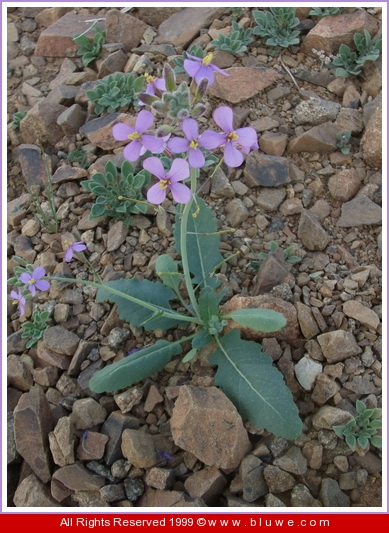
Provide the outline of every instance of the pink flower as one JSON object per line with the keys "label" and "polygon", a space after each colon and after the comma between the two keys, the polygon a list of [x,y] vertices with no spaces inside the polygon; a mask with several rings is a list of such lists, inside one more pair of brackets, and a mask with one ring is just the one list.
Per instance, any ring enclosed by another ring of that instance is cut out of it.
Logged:
{"label": "pink flower", "polygon": [[212,52],[208,54],[203,58],[197,57],[187,53],[187,56],[191,59],[185,59],[183,66],[188,75],[195,79],[196,84],[198,84],[202,78],[206,78],[208,81],[208,85],[214,84],[215,79],[214,71],[216,71],[225,76],[229,76],[229,74],[225,72],[216,66],[211,63],[213,56]]}
{"label": "pink flower", "polygon": [[184,160],[179,158],[174,160],[169,171],[166,173],[161,161],[161,160],[156,157],[149,157],[143,163],[143,168],[148,171],[160,180],[157,184],[153,185],[147,192],[147,200],[151,203],[158,205],[162,203],[166,197],[168,187],[170,189],[174,200],[179,203],[188,203],[191,197],[191,190],[183,184],[179,183],[181,181],[189,177],[190,172],[188,163]]}
{"label": "pink flower", "polygon": [[205,163],[205,159],[200,147],[206,147],[207,143],[206,141],[207,135],[203,139],[203,135],[199,137],[198,126],[197,121],[191,118],[187,118],[182,121],[181,128],[185,135],[186,139],[178,137],[172,138],[168,143],[168,147],[173,153],[178,154],[185,152],[188,152],[188,157],[189,165],[194,168],[201,168]]}
{"label": "pink flower", "polygon": [[143,133],[151,127],[154,121],[154,116],[150,111],[146,110],[140,111],[136,120],[135,128],[132,127],[124,123],[118,123],[113,126],[113,136],[116,140],[123,141],[130,140],[129,144],[124,149],[123,153],[124,157],[130,161],[135,161],[144,153],[148,150],[154,153],[162,153],[165,148],[165,141],[161,138],[159,138]]}
{"label": "pink flower", "polygon": [[33,297],[36,295],[36,289],[41,291],[45,291],[49,290],[50,286],[50,282],[40,279],[46,275],[45,269],[42,267],[38,267],[34,269],[32,274],[25,272],[20,275],[19,280],[24,284],[28,285],[28,289]]}
{"label": "pink flower", "polygon": [[66,251],[64,259],[65,262],[69,262],[72,260],[74,252],[78,252],[86,250],[86,245],[82,242],[76,242],[69,245]]}
{"label": "pink flower", "polygon": [[12,303],[15,304],[19,304],[20,317],[21,316],[23,316],[25,311],[25,305],[26,301],[22,294],[21,295],[21,290],[22,289],[18,288],[18,292],[14,291],[11,291],[10,295],[13,300]]}
{"label": "pink flower", "polygon": [[212,149],[224,145],[224,159],[226,164],[230,167],[239,167],[243,162],[244,158],[241,152],[245,154],[249,154],[250,150],[258,149],[257,135],[253,127],[249,127],[239,128],[234,131],[233,124],[233,114],[232,109],[227,106],[222,106],[214,110],[213,117],[217,125],[223,130],[224,134],[211,131],[203,132],[207,134],[207,140],[204,144],[205,148]]}

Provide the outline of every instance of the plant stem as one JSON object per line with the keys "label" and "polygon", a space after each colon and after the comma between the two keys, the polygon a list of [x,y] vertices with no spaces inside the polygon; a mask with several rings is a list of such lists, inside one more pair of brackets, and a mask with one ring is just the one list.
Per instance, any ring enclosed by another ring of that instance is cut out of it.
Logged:
{"label": "plant stem", "polygon": [[194,323],[199,323],[199,319],[196,317],[190,317],[173,311],[169,311],[164,308],[154,304],[149,303],[124,293],[106,285],[86,280],[64,278],[55,276],[51,277],[47,276],[41,279],[46,279],[50,281],[57,281],[69,283],[79,283],[101,289],[111,294],[117,295],[124,299],[128,300],[149,310],[156,314],[161,313],[161,316],[172,319]]}

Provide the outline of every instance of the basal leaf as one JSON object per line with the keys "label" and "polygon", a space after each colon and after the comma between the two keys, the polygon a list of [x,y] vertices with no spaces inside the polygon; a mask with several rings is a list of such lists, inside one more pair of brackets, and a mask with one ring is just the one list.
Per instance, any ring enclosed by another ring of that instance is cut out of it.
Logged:
{"label": "basal leaf", "polygon": [[107,366],[94,374],[89,383],[89,388],[95,393],[110,392],[127,387],[148,377],[154,373],[162,370],[167,363],[171,360],[173,356],[180,354],[182,350],[181,346],[177,343],[170,343],[165,340],[158,340],[155,345],[140,350],[140,351],[126,357],[120,361]]}
{"label": "basal leaf", "polygon": [[299,417],[297,408],[293,401],[292,395],[285,383],[282,375],[272,364],[272,359],[263,352],[260,345],[251,341],[241,340],[238,330],[233,330],[219,340],[221,348],[211,356],[210,363],[218,366],[215,378],[216,385],[220,386],[237,408],[242,416],[258,427],[266,429],[275,435],[291,440],[297,438],[302,432],[302,423]]}
{"label": "basal leaf", "polygon": [[279,331],[281,329],[286,325],[286,320],[283,314],[269,309],[260,308],[256,309],[238,309],[225,316],[230,318],[244,327],[250,328],[256,331],[259,331],[267,333]]}
{"label": "basal leaf", "polygon": [[166,254],[162,254],[164,255],[159,256],[156,262],[156,268],[155,266],[156,273],[161,279],[164,285],[172,289],[177,293],[179,292],[179,287],[181,276],[178,271],[177,263],[173,259],[173,258]]}
{"label": "basal leaf", "polygon": [[164,311],[172,311],[168,301],[176,297],[173,291],[159,282],[152,282],[147,280],[129,279],[122,279],[108,282],[105,285],[128,295],[155,306],[158,311],[157,315],[152,311],[119,295],[113,294],[104,289],[99,289],[97,293],[97,300],[102,301],[107,300],[117,303],[118,307],[118,314],[121,319],[137,327],[143,326],[148,331],[156,329],[166,330],[181,324],[186,324],[186,322],[159,316]]}

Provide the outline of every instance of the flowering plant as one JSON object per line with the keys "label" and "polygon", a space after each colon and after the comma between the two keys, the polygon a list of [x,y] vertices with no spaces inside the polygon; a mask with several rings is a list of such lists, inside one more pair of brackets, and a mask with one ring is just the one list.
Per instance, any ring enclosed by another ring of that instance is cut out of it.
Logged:
{"label": "flowering plant", "polygon": [[[171,255],[163,254],[157,258],[155,270],[160,280],[118,279],[104,283],[85,280],[76,281],[97,288],[97,300],[115,303],[120,318],[136,327],[143,327],[146,331],[175,329],[175,341],[160,339],[153,345],[145,347],[117,362],[107,365],[92,376],[88,387],[95,393],[112,392],[126,387],[162,370],[172,358],[190,347],[182,361],[187,362],[194,358],[202,347],[210,345],[215,349],[208,362],[217,366],[215,382],[236,405],[242,416],[254,424],[284,438],[295,439],[301,432],[302,424],[291,394],[284,381],[282,375],[272,364],[272,360],[262,349],[260,344],[242,339],[239,330],[226,328],[232,323],[261,332],[275,332],[287,325],[283,314],[267,309],[241,309],[226,313],[221,312],[220,305],[226,294],[215,272],[227,261],[219,252],[220,236],[213,213],[199,194],[200,170],[208,164],[210,151],[222,149],[223,154],[216,168],[223,162],[234,169],[243,163],[244,155],[258,148],[256,132],[252,127],[233,128],[233,110],[226,106],[220,106],[213,112],[213,119],[221,131],[208,130],[200,132],[201,128],[196,119],[208,109],[202,100],[209,85],[213,83],[218,68],[212,65],[210,56],[200,61],[191,56],[184,61],[184,67],[193,78],[190,86],[184,81],[177,87],[173,70],[167,65],[164,70],[164,82],[157,90],[140,94],[139,98],[144,105],[137,118],[134,129],[120,122],[113,127],[113,136],[120,141],[130,141],[124,149],[124,156],[131,161],[144,157],[140,164],[158,180],[147,190],[147,201],[133,200],[160,209],[167,195],[171,194],[175,204],[175,219],[174,236],[176,252],[182,258],[177,263]],[[29,266],[26,275],[20,275],[18,282],[24,284],[23,294],[34,289],[45,290],[38,284],[43,283],[41,271],[30,273]],[[154,114],[164,119],[154,134],[148,133],[155,120]],[[65,255],[65,260],[81,247],[81,243],[77,241]],[[51,277],[59,282],[69,282],[69,278]]]}

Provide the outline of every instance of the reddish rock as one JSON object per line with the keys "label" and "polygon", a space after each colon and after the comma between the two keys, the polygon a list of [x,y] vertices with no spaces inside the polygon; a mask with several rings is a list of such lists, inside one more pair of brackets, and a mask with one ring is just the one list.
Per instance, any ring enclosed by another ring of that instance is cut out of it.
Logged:
{"label": "reddish rock", "polygon": [[59,167],[58,167],[52,177],[52,181],[54,184],[76,180],[83,178],[88,176],[88,172],[84,169],[77,167],[73,167],[69,165],[64,165]]}
{"label": "reddish rock", "polygon": [[25,391],[30,390],[33,385],[33,380],[30,366],[27,363],[22,357],[12,354],[7,357],[7,384],[12,386],[20,390]]}
{"label": "reddish rock", "polygon": [[25,116],[20,123],[20,129],[24,143],[31,144],[42,143],[43,145],[48,144],[53,145],[61,139],[64,135],[62,129],[58,126],[57,121],[58,116],[68,108],[59,104],[54,104],[47,102],[45,100],[34,105]]}
{"label": "reddish rock", "polygon": [[267,87],[282,77],[274,70],[263,67],[259,68],[237,67],[232,67],[223,71],[230,75],[227,77],[216,72],[216,79],[214,84],[212,84],[208,91],[210,95],[224,100],[231,103],[240,103],[254,96]]}
{"label": "reddish rock", "polygon": [[321,332],[320,331],[316,322],[314,318],[310,307],[300,302],[296,302],[295,306],[297,310],[298,315],[298,319],[301,330],[303,334],[306,339],[311,339]]}
{"label": "reddish rock", "polygon": [[16,507],[61,507],[61,505],[52,499],[49,489],[33,474],[31,474],[22,480],[16,489],[13,501]]}
{"label": "reddish rock", "polygon": [[56,22],[60,18],[69,12],[73,10],[73,7],[54,7],[50,8],[44,9],[34,17],[38,24],[43,26],[47,28]]}
{"label": "reddish rock", "polygon": [[288,152],[291,153],[307,152],[312,153],[314,152],[325,153],[336,151],[337,147],[337,143],[336,134],[341,131],[339,127],[331,122],[327,122],[314,127],[306,131],[295,139],[291,140],[288,146]]}
{"label": "reddish rock", "polygon": [[368,165],[374,168],[380,168],[382,164],[382,103],[380,103],[375,110],[367,124],[366,128],[361,141],[362,155],[363,158]]}
{"label": "reddish rock", "polygon": [[155,465],[158,461],[158,457],[155,449],[153,437],[144,431],[132,429],[124,429],[122,436],[122,444],[121,446],[124,457],[133,465],[140,468],[149,468]]}
{"label": "reddish rock", "polygon": [[[48,183],[48,176],[47,171],[40,148],[34,144],[23,144],[19,146],[19,161],[24,179],[25,179],[27,187],[38,186],[43,189]],[[48,164],[50,169],[50,163]]]}
{"label": "reddish rock", "polygon": [[104,150],[109,150],[117,148],[127,143],[118,141],[112,135],[113,125],[119,122],[123,122],[135,128],[136,117],[126,114],[114,113],[88,121],[85,125],[80,128],[80,132],[87,137],[89,141]]}
{"label": "reddish rock", "polygon": [[353,334],[350,332],[342,330],[336,330],[330,332],[321,334],[317,338],[324,356],[329,363],[335,363],[359,354],[363,351],[358,345]]}
{"label": "reddish rock", "polygon": [[356,195],[359,190],[362,180],[360,176],[356,171],[357,170],[350,168],[352,169],[346,169],[336,174],[329,179],[328,183],[328,187],[332,197],[337,200],[344,202],[352,199]]}
{"label": "reddish rock", "polygon": [[129,52],[139,45],[144,34],[148,27],[147,24],[127,13],[121,13],[121,11],[116,9],[112,9],[107,12],[105,22],[107,34],[106,43],[116,43],[120,42],[123,43],[123,52]]}
{"label": "reddish rock", "polygon": [[349,300],[343,304],[343,312],[349,317],[354,319],[358,321],[362,324],[374,330],[378,328],[380,321],[379,317],[376,312],[360,302],[356,300]]}
{"label": "reddish rock", "polygon": [[220,496],[227,485],[227,480],[221,471],[214,467],[205,467],[205,468],[194,473],[186,479],[184,486],[189,495],[194,498],[201,498],[209,506],[215,503],[218,497]]}
{"label": "reddish rock", "polygon": [[[54,493],[52,484],[52,495],[61,502],[65,493],[70,494],[74,491],[98,491],[105,483],[104,478],[97,475],[89,470],[80,462],[76,462],[76,463],[59,468],[53,475],[53,483],[57,486]],[[62,499],[58,499],[59,492],[62,488]]]}
{"label": "reddish rock", "polygon": [[137,500],[137,507],[154,507],[158,508],[173,507],[204,507],[206,503],[202,500],[189,498],[184,492],[173,490],[172,491],[166,490],[156,490],[150,487],[145,490],[145,492],[142,497]]}

